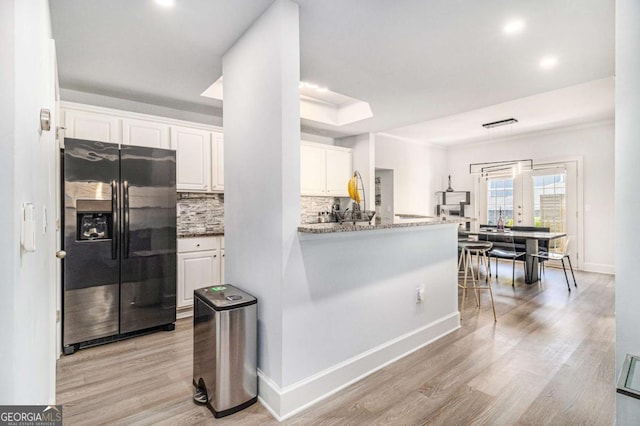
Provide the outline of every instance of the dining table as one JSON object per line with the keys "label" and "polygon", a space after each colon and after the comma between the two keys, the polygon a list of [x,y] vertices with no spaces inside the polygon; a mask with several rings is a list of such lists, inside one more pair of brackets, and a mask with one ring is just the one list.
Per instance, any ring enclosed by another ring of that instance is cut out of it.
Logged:
{"label": "dining table", "polygon": [[457,235],[466,237],[473,236],[482,237],[483,240],[494,242],[502,241],[506,238],[513,238],[513,240],[525,240],[525,283],[530,284],[537,282],[539,279],[538,267],[539,267],[538,257],[533,255],[538,254],[539,248],[539,241],[549,241],[565,237],[567,233],[559,232],[531,231],[512,231],[507,229],[503,231],[498,231],[494,229],[481,229],[477,231],[459,230]]}

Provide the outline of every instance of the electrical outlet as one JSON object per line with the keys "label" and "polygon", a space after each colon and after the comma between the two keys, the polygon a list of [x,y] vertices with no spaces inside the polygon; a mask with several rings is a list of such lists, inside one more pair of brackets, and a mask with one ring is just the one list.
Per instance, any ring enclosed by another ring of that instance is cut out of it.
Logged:
{"label": "electrical outlet", "polygon": [[416,303],[418,304],[423,302],[424,298],[424,287],[423,285],[419,285],[416,289]]}

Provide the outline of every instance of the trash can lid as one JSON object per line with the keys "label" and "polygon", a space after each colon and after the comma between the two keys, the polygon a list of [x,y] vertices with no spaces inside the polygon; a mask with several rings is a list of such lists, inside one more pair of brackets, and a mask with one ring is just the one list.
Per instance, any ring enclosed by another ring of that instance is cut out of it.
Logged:
{"label": "trash can lid", "polygon": [[253,296],[241,290],[234,286],[227,284],[221,284],[223,285],[210,286],[201,288],[194,291],[196,297],[197,297],[214,309],[219,311],[239,308],[257,303],[257,299]]}

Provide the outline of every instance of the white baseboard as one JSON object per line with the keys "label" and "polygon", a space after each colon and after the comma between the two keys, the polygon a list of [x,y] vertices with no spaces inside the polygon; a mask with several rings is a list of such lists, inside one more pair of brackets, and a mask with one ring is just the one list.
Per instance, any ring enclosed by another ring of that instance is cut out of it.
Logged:
{"label": "white baseboard", "polygon": [[176,319],[180,319],[189,317],[193,316],[193,307],[191,306],[186,306],[188,307],[177,308],[176,313]]}
{"label": "white baseboard", "polygon": [[608,274],[615,275],[615,265],[606,264],[590,263],[585,262],[583,265],[582,270],[588,272],[592,272]]}
{"label": "white baseboard", "polygon": [[277,420],[282,421],[296,414],[323,399],[401,358],[460,328],[460,322],[459,311],[449,315],[340,363],[289,386],[281,388],[258,369],[259,389],[259,400],[271,413]]}

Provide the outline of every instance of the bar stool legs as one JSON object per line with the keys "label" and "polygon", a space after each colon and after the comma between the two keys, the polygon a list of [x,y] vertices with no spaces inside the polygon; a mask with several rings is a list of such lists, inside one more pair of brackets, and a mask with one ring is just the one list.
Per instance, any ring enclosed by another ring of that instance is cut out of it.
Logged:
{"label": "bar stool legs", "polygon": [[[487,255],[487,251],[492,247],[480,246],[476,246],[468,244],[461,244],[461,256],[458,265],[458,271],[462,265],[464,272],[462,283],[458,282],[458,287],[462,288],[462,298],[460,310],[460,315],[462,320],[468,289],[473,289],[475,294],[477,307],[480,308],[480,300],[478,290],[488,289],[490,294],[494,319],[494,321],[497,321],[491,283],[489,279],[489,265]],[[485,269],[487,277],[484,286],[480,286],[480,266],[481,262]],[[473,255],[477,256],[477,279],[473,269]]]}

